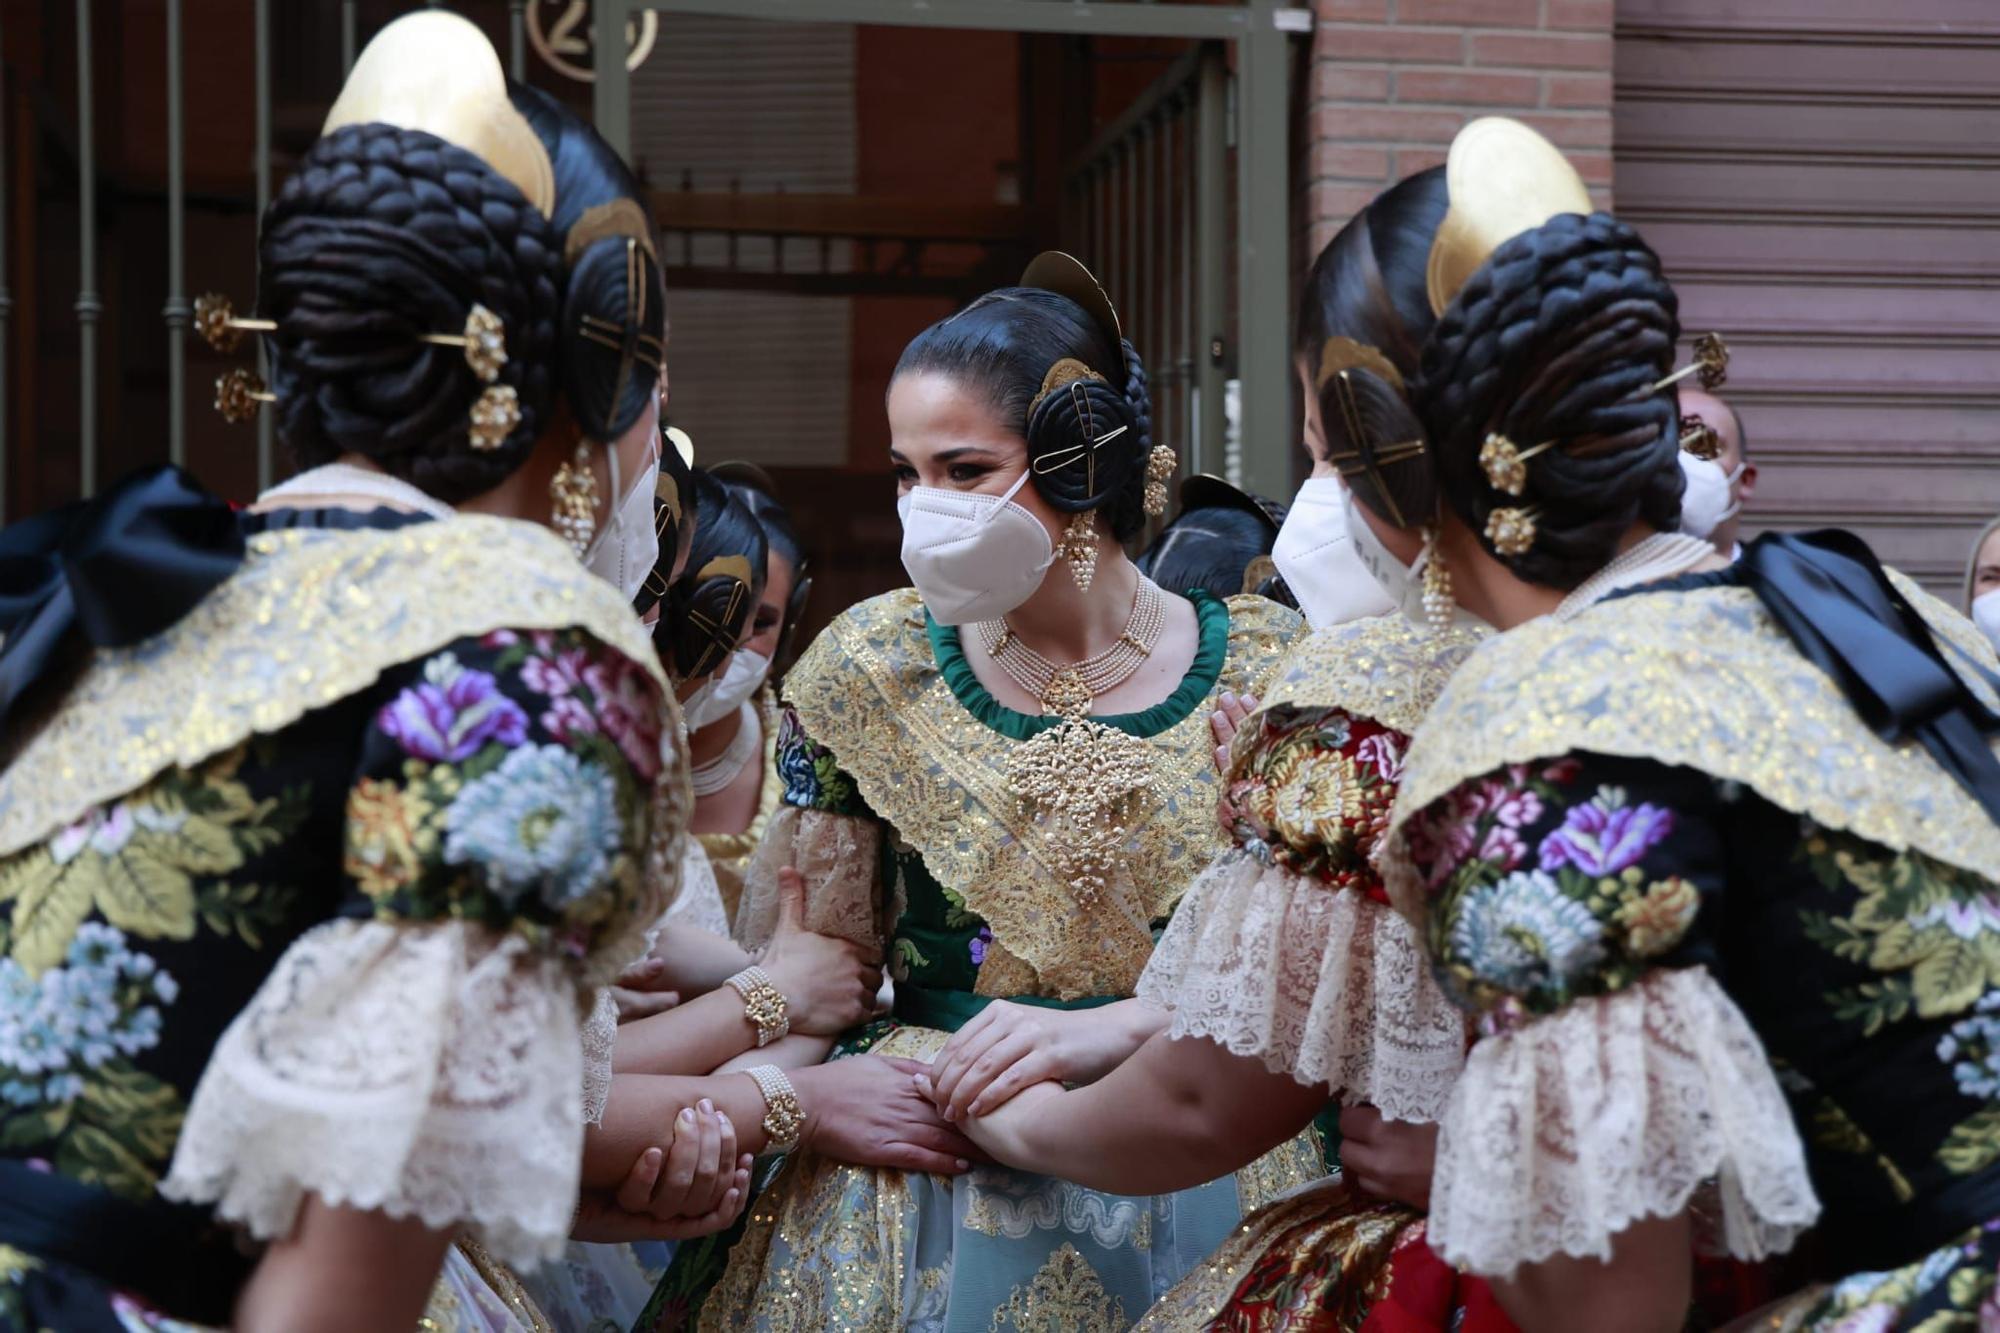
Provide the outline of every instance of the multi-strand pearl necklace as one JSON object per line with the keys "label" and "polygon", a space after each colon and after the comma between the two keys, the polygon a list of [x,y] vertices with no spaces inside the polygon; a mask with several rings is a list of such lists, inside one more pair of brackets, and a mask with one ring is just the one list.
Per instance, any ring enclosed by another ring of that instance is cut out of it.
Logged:
{"label": "multi-strand pearl necklace", "polygon": [[762,737],[761,720],[754,703],[747,702],[740,707],[737,732],[723,751],[708,761],[693,766],[691,773],[692,790],[697,797],[712,795],[731,786],[761,749]]}
{"label": "multi-strand pearl necklace", "polygon": [[1616,556],[1567,595],[1551,614],[1559,621],[1570,619],[1619,589],[1685,572],[1716,552],[1714,545],[1705,539],[1679,533],[1648,536]]}
{"label": "multi-strand pearl necklace", "polygon": [[1026,645],[1004,621],[983,622],[977,626],[983,648],[997,665],[1050,715],[1078,718],[1088,715],[1096,698],[1124,684],[1147,659],[1157,642],[1165,622],[1164,600],[1156,585],[1142,576],[1138,581],[1132,610],[1126,626],[1112,645],[1087,659],[1059,665]]}

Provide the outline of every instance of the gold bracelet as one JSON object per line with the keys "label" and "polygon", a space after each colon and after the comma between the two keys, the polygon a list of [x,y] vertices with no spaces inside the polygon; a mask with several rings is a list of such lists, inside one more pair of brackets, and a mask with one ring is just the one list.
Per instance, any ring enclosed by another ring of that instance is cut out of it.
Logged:
{"label": "gold bracelet", "polygon": [[788,1153],[797,1147],[805,1125],[804,1110],[788,1077],[783,1070],[773,1064],[750,1069],[746,1072],[756,1083],[767,1104],[767,1113],[761,1124],[767,1138],[765,1154]]}
{"label": "gold bracelet", "polygon": [[756,1027],[756,1046],[760,1049],[789,1034],[789,1002],[760,967],[751,966],[729,978],[727,984],[738,992],[745,1004],[745,1018]]}

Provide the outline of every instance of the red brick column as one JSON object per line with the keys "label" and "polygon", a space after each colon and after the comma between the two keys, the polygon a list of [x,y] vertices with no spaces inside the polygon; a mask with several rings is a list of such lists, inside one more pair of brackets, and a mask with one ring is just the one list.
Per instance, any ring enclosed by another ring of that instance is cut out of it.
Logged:
{"label": "red brick column", "polygon": [[1350,216],[1384,186],[1441,161],[1454,134],[1468,119],[1485,114],[1513,115],[1537,127],[1574,160],[1600,205],[1609,205],[1612,174],[1612,77],[1614,0],[1312,0],[1317,20],[1307,94],[1307,222],[1314,255]]}

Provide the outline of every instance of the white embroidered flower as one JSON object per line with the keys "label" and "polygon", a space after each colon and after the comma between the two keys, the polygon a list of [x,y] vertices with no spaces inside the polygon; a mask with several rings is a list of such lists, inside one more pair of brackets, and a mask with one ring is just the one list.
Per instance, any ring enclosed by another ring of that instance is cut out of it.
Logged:
{"label": "white embroidered flower", "polygon": [[1518,871],[1466,894],[1451,930],[1452,953],[1482,979],[1516,994],[1573,978],[1603,959],[1603,926],[1582,904],[1564,894],[1550,875],[1540,871]]}
{"label": "white embroidered flower", "polygon": [[33,977],[13,959],[0,959],[0,1102],[18,1106],[59,1105],[83,1095],[89,1072],[122,1055],[133,1056],[158,1044],[163,1018],[155,1002],[170,1003],[178,992],[177,983],[150,958],[130,950],[123,932],[99,922],[85,922],[74,934],[62,964]]}
{"label": "white embroidered flower", "polygon": [[1968,1097],[1984,1100],[2000,1097],[2000,1011],[2000,992],[1989,992],[1977,1002],[1973,1014],[1955,1023],[1939,1041],[1936,1049],[1939,1060],[1950,1064],[1959,1090]]}
{"label": "white embroidered flower", "polygon": [[531,891],[557,910],[599,889],[609,872],[611,856],[622,844],[623,826],[617,811],[614,778],[602,765],[582,759],[559,745],[517,747],[495,770],[467,784],[447,811],[445,858],[450,863],[483,866],[491,889],[511,906]]}

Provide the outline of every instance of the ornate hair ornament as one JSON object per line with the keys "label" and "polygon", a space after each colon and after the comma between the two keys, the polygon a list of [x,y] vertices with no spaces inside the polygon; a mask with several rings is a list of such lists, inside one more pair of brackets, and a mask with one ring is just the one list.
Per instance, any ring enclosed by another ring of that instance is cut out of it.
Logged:
{"label": "ornate hair ornament", "polygon": [[661,375],[665,361],[665,345],[662,339],[643,332],[648,284],[645,280],[650,250],[641,247],[637,239],[626,236],[626,306],[630,322],[626,327],[594,315],[584,315],[576,336],[618,353],[620,362],[610,401],[615,403],[622,397],[635,363],[646,368],[656,379]]}
{"label": "ornate hair ornament", "polygon": [[1350,369],[1366,370],[1389,383],[1400,392],[1405,389],[1403,377],[1388,357],[1377,348],[1350,338],[1336,335],[1325,339],[1315,382],[1317,387],[1324,388],[1335,375]]}
{"label": "ornate hair ornament", "polygon": [[546,149],[524,116],[512,104],[499,58],[483,32],[468,20],[444,10],[427,9],[403,16],[383,28],[359,55],[321,130],[322,135],[355,124],[378,123],[427,133],[476,156],[514,185],[545,218],[552,215],[555,198],[554,171]]}
{"label": "ornate hair ornament", "polygon": [[1484,531],[1486,539],[1496,553],[1504,557],[1514,557],[1524,554],[1531,549],[1536,538],[1536,524],[1541,512],[1538,507],[1505,507],[1495,509],[1490,512]]}
{"label": "ornate hair ornament", "polygon": [[1719,434],[1696,413],[1684,413],[1681,418],[1684,429],[1679,441],[1680,448],[1698,458],[1712,460],[1720,456],[1722,444]]}
{"label": "ornate hair ornament", "polygon": [[1122,381],[1129,369],[1124,363],[1122,327],[1114,306],[1100,284],[1082,263],[1066,252],[1050,250],[1038,255],[1023,272],[1019,285],[1053,292],[1068,298],[1082,308],[1106,336],[1118,359],[1119,382],[1111,386],[1122,391]]}
{"label": "ornate hair ornament", "polygon": [[1687,366],[1661,379],[1651,386],[1651,392],[1658,392],[1692,376],[1698,376],[1701,388],[1711,392],[1725,384],[1730,356],[1729,348],[1720,333],[1711,332],[1696,338],[1693,347],[1693,361]]}
{"label": "ornate hair ornament", "polygon": [[[1375,370],[1365,365],[1340,365],[1321,381],[1322,388],[1331,384],[1347,438],[1355,442],[1354,449],[1329,450],[1328,459],[1343,478],[1365,473],[1378,495],[1388,507],[1390,520],[1399,527],[1409,526],[1380,472],[1383,467],[1423,455],[1426,442],[1420,438],[1375,446],[1361,417],[1351,373],[1356,368]],[[1353,347],[1374,351],[1362,344],[1352,343]]]}
{"label": "ornate hair ornament", "polygon": [[263,380],[252,371],[239,367],[227,372],[217,378],[215,406],[226,422],[239,424],[255,417],[260,403],[276,402],[276,396],[269,392]]}
{"label": "ornate hair ornament", "polygon": [[1518,497],[1524,493],[1527,479],[1526,461],[1554,446],[1554,440],[1546,441],[1522,451],[1508,436],[1494,431],[1487,436],[1478,459],[1490,485],[1506,494]]}
{"label": "ornate hair ornament", "polygon": [[1593,211],[1588,191],[1572,164],[1545,138],[1522,123],[1502,116],[1474,119],[1459,132],[1449,151],[1445,172],[1450,206],[1433,242],[1427,269],[1427,289],[1433,313],[1441,315],[1468,281],[1504,242],[1541,226],[1556,216],[1572,213],[1587,215]]}
{"label": "ornate hair ornament", "polygon": [[1046,373],[1041,387],[1030,406],[1030,414],[1054,393],[1066,391],[1071,394],[1078,421],[1086,436],[1082,442],[1046,453],[1033,462],[1032,471],[1043,475],[1059,470],[1083,457],[1086,463],[1085,493],[1095,493],[1095,450],[1121,437],[1131,428],[1121,423],[1099,435],[1095,431],[1095,416],[1088,396],[1081,390],[1085,383],[1109,384],[1106,378],[1074,358],[1061,358]]}

